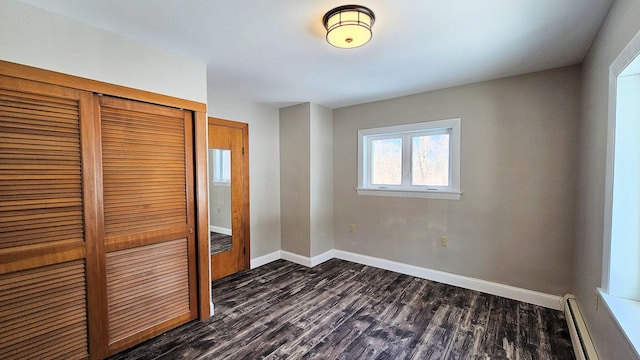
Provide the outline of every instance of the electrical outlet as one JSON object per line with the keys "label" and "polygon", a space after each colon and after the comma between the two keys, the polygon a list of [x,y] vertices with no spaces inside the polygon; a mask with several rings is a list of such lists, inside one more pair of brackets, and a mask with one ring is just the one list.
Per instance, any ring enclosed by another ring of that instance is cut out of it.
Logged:
{"label": "electrical outlet", "polygon": [[441,246],[443,247],[447,247],[448,245],[448,237],[446,235],[442,235],[444,236],[441,236]]}
{"label": "electrical outlet", "polygon": [[350,233],[355,233],[356,231],[356,225],[354,224],[350,224]]}

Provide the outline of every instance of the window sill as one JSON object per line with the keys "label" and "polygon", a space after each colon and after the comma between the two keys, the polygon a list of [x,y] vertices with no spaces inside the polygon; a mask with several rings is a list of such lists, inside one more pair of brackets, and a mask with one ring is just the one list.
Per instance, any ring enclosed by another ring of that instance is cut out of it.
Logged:
{"label": "window sill", "polygon": [[640,356],[640,301],[637,301],[621,298],[607,294],[600,287],[598,290],[601,298],[611,314],[612,314],[618,325],[622,330],[629,342],[636,351],[636,355]]}
{"label": "window sill", "polygon": [[392,197],[415,198],[440,199],[443,200],[460,200],[462,193],[460,192],[431,191],[412,191],[400,190],[378,189],[356,188],[357,193],[358,195],[373,196]]}

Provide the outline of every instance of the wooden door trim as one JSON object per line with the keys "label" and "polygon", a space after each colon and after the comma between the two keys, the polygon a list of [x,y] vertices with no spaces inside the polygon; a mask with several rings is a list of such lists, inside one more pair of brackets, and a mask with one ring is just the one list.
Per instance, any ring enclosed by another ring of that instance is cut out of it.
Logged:
{"label": "wooden door trim", "polygon": [[[87,262],[87,286],[89,345],[91,359],[101,359],[107,356],[108,350],[108,342],[105,334],[108,328],[108,313],[106,275],[106,263],[105,244],[100,240],[104,231],[104,223],[101,214],[103,207],[103,199],[102,192],[97,190],[102,188],[102,147],[100,123],[100,109],[98,95],[91,94],[91,115],[85,129],[81,129],[83,134],[91,139],[83,144],[83,160],[87,160],[86,188],[86,196],[91,196],[89,203],[93,203],[93,207],[85,209],[85,216],[88,225],[86,234],[87,242],[87,258],[93,258],[93,262]],[[87,153],[93,156],[86,156]],[[99,299],[105,301],[95,301]]]}
{"label": "wooden door trim", "polygon": [[198,315],[198,303],[201,301],[198,298],[198,286],[197,277],[198,232],[194,233],[196,224],[197,212],[195,204],[197,196],[195,188],[195,174],[194,153],[195,145],[193,140],[195,128],[194,124],[195,118],[192,112],[183,111],[185,130],[185,153],[186,159],[185,164],[186,168],[187,200],[188,237],[187,239],[188,243],[187,247],[189,250],[187,263],[188,267],[189,297],[190,319],[195,319]]}
{"label": "wooden door trim", "polygon": [[208,124],[211,125],[223,126],[242,130],[243,145],[243,202],[242,206],[244,239],[244,245],[245,249],[244,258],[244,268],[248,270],[250,267],[250,199],[249,164],[249,143],[248,124],[234,121],[210,117],[208,119]]}
{"label": "wooden door trim", "polygon": [[211,283],[210,262],[209,239],[209,227],[208,223],[209,215],[208,205],[209,205],[208,175],[207,120],[205,112],[196,112],[194,115],[194,141],[195,165],[196,219],[197,257],[198,269],[197,273],[199,318],[203,320],[211,317]]}
{"label": "wooden door trim", "polygon": [[37,267],[46,266],[79,259],[85,259],[86,255],[86,248],[84,240],[75,242],[51,245],[44,248],[41,246],[26,250],[19,248],[19,252],[14,249],[0,251],[0,274],[2,274],[24,270],[32,269],[37,262]]}

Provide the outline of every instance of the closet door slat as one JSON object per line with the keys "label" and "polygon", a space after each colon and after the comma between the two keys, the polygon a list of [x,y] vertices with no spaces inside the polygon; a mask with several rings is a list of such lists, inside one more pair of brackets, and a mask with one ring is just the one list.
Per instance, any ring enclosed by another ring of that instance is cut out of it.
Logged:
{"label": "closet door slat", "polygon": [[[104,189],[103,196],[105,224],[105,235],[109,237],[128,234],[132,232],[151,231],[181,224],[187,227],[187,187],[185,155],[185,136],[184,115],[182,111],[173,109],[163,109],[163,113],[159,114],[107,106],[102,106],[101,112],[102,162]],[[154,184],[161,183],[161,188],[155,188],[156,196],[150,196],[145,193],[155,189],[147,187],[147,182]],[[150,212],[154,216],[144,216]]]}
{"label": "closet door slat", "polygon": [[[109,313],[109,333],[110,341],[114,343],[141,332],[161,323],[190,312],[187,239],[181,239],[173,241],[113,252],[107,254],[107,274]],[[159,262],[153,262],[154,258],[164,260]],[[171,293],[176,293],[180,296],[171,297]],[[123,282],[123,278],[130,280]]]}
{"label": "closet door slat", "polygon": [[[5,113],[12,126],[0,128],[0,220],[0,249],[12,248],[69,239],[82,242],[84,228],[82,212],[82,195],[80,137],[80,114],[78,102],[41,95],[29,96],[31,94],[5,89],[0,92],[0,113]],[[38,123],[31,122],[31,111],[44,120]],[[44,222],[40,219],[50,219],[57,218],[58,222]]]}
{"label": "closet door slat", "polygon": [[87,314],[86,283],[84,259],[0,275],[0,289],[2,289],[0,300],[0,359],[43,359],[74,358],[79,359],[87,357]]}

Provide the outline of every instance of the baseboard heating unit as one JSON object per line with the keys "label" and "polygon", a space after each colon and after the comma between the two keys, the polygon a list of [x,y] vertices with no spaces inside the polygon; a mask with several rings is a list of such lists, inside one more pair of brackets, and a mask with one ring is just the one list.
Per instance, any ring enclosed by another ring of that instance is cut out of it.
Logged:
{"label": "baseboard heating unit", "polygon": [[596,351],[583,318],[582,314],[576,301],[574,295],[565,295],[564,299],[564,311],[571,338],[576,359],[581,360],[598,360],[599,358]]}

